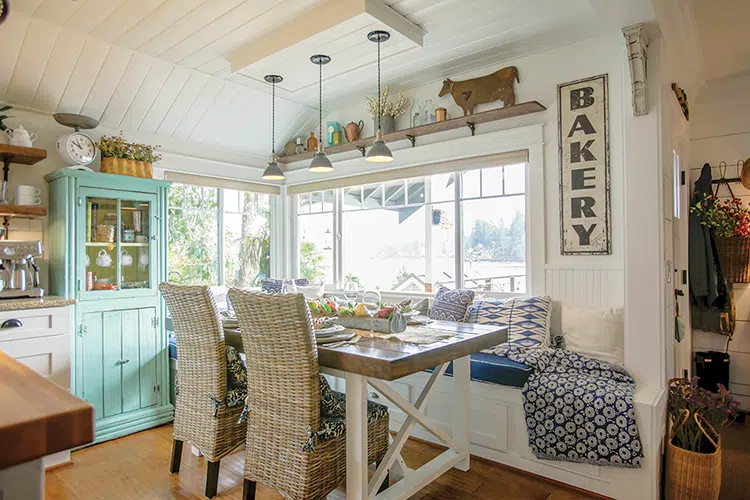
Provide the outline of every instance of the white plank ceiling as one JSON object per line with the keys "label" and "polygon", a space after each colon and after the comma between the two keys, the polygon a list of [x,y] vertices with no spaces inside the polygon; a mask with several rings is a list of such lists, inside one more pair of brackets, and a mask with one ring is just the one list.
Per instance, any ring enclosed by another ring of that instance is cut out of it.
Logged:
{"label": "white plank ceiling", "polygon": [[[316,126],[317,96],[317,69],[307,59],[267,58],[233,74],[226,56],[234,49],[317,7],[321,0],[12,0],[12,12],[0,30],[0,100],[46,113],[61,112],[82,113],[101,120],[102,126],[141,137],[153,133],[172,152],[205,150],[205,157],[260,166],[270,147],[270,88],[261,78],[267,71],[281,74],[294,84],[277,92],[277,147]],[[605,31],[587,0],[383,0],[397,12],[426,31],[424,46],[404,48],[406,41],[397,37],[383,47],[383,81],[394,89],[402,89],[590,37]],[[358,102],[364,92],[375,93],[375,45],[366,40],[366,33],[380,25],[345,26],[340,40],[311,48],[310,53],[328,53],[334,60],[324,69],[325,109],[338,108]]]}

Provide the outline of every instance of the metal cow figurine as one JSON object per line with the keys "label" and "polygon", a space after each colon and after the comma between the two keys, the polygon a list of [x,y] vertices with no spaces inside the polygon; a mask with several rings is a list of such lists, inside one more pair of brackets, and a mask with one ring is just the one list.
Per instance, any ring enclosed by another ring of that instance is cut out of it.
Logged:
{"label": "metal cow figurine", "polygon": [[514,65],[499,70],[489,75],[477,78],[455,82],[449,79],[444,80],[442,89],[439,94],[440,98],[450,92],[457,105],[463,109],[464,116],[473,114],[474,105],[492,102],[499,99],[503,100],[505,107],[515,105],[514,80],[520,82],[517,69]]}

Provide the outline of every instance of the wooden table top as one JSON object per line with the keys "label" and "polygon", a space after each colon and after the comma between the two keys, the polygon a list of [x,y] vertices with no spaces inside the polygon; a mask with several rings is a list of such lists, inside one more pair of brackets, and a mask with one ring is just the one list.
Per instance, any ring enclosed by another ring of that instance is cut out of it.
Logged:
{"label": "wooden table top", "polygon": [[0,351],[0,400],[2,407],[0,416],[0,470],[54,453],[89,443],[94,440],[94,407]]}
{"label": "wooden table top", "polygon": [[[327,347],[324,343],[317,346],[320,366],[331,368],[385,380],[393,380],[434,367],[440,364],[460,358],[507,341],[507,327],[462,323],[436,321],[429,324],[430,329],[454,333],[454,336],[431,344],[412,344],[390,339],[362,338],[356,343],[334,348]],[[242,352],[242,344],[238,330],[226,329],[225,334],[226,342]]]}

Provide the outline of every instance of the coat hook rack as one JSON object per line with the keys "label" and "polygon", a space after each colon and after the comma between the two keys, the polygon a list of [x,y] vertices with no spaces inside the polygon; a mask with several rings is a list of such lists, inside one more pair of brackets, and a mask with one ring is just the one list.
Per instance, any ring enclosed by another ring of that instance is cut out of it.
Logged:
{"label": "coat hook rack", "polygon": [[[743,160],[739,160],[736,164],[737,172],[737,177],[726,178],[726,173],[728,166],[726,162],[722,161],[717,165],[711,165],[709,164],[711,168],[719,168],[720,178],[712,181],[712,184],[723,184],[727,185],[730,183],[740,183],[741,179],[740,177],[743,166]],[[730,190],[731,193],[731,187]]]}

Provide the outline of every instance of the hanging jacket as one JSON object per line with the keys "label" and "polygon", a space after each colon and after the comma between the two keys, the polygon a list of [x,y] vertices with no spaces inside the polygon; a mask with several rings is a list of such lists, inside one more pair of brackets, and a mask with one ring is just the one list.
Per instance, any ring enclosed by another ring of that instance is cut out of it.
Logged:
{"label": "hanging jacket", "polygon": [[[709,226],[705,225],[705,216],[690,212],[689,219],[689,260],[691,308],[691,317],[694,328],[729,335],[734,331],[734,311],[731,291],[724,278],[715,244],[713,232]],[[712,195],[711,186],[712,177],[710,164],[704,164],[699,178],[695,181],[691,207],[700,202],[706,203],[705,197]]]}

